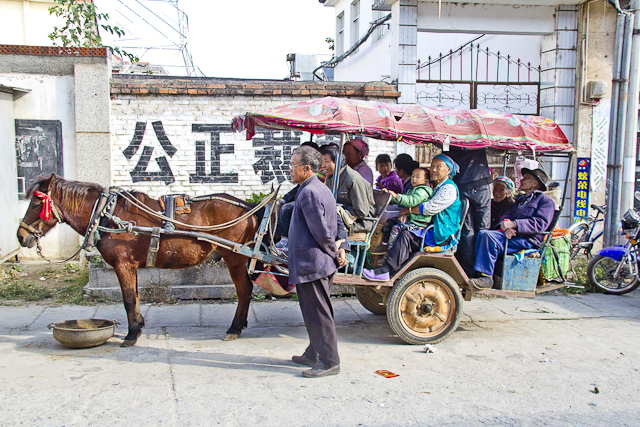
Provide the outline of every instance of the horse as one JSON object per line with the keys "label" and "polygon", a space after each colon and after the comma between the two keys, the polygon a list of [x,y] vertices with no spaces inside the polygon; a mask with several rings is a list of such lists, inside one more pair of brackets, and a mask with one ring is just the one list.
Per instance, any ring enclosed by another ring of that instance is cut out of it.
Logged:
{"label": "horse", "polygon": [[[84,237],[90,225],[93,209],[105,188],[97,184],[66,180],[55,174],[38,178],[28,192],[30,204],[16,234],[21,246],[31,248],[58,223],[65,223]],[[232,322],[224,338],[225,342],[236,339],[247,326],[248,313],[253,286],[246,269],[248,258],[211,242],[178,235],[162,235],[154,267],[166,269],[178,269],[202,264],[215,249],[220,253],[227,266],[238,296],[238,305]],[[133,346],[141,334],[145,323],[140,311],[137,269],[147,266],[147,256],[150,246],[151,235],[138,233],[112,233],[104,232],[95,244],[104,261],[114,268],[120,285],[128,321],[128,333],[123,342],[122,347]],[[242,216],[255,206],[225,194],[215,194],[210,200],[193,201],[190,214],[176,214],[175,219],[185,224],[196,226],[209,226],[226,223]],[[146,227],[163,227],[162,220],[144,210],[145,206],[157,212],[162,211],[160,201],[140,192],[129,192],[142,206],[138,206],[118,196],[112,215],[123,221]],[[250,215],[232,226],[208,233],[240,244],[251,243],[258,229],[259,222],[255,215]],[[176,224],[176,230],[192,230]],[[109,226],[115,226],[112,219]]]}

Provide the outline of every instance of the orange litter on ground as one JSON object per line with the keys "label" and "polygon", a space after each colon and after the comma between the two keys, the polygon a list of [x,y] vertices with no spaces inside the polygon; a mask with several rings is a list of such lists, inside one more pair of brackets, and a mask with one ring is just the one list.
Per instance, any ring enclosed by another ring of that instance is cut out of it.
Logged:
{"label": "orange litter on ground", "polygon": [[391,378],[399,376],[398,374],[395,374],[387,370],[378,370],[374,372],[386,378]]}

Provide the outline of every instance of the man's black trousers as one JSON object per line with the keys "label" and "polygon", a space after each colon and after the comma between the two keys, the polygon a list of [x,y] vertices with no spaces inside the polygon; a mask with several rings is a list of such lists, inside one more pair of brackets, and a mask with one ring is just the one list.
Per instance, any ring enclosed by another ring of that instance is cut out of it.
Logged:
{"label": "man's black trousers", "polygon": [[489,185],[483,185],[478,187],[460,191],[460,199],[465,198],[469,200],[469,207],[464,221],[462,225],[460,240],[455,256],[469,277],[473,277],[474,271],[473,267],[475,262],[475,242],[476,236],[480,230],[485,230],[490,228],[491,218],[491,194]]}
{"label": "man's black trousers", "polygon": [[303,283],[297,285],[297,294],[306,328],[309,336],[310,343],[304,354],[309,360],[321,360],[326,367],[331,367],[340,364],[338,353],[336,329],[334,319],[334,314],[330,299],[330,293],[334,274],[311,282]]}

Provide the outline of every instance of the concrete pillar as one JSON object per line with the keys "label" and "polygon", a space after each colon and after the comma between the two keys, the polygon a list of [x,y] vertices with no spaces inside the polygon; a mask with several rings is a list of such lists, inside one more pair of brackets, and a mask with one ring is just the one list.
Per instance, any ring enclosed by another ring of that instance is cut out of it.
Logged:
{"label": "concrete pillar", "polygon": [[110,98],[109,81],[111,69],[108,60],[103,63],[93,64],[74,64],[75,104],[77,176],[77,180],[94,182],[104,186],[112,185],[111,168],[104,165],[111,165],[110,134]]}
{"label": "concrete pillar", "polygon": [[640,71],[639,67],[640,55],[640,0],[631,0],[630,5],[630,9],[634,11],[635,18],[634,23],[630,64],[629,91],[627,110],[627,119],[625,133],[623,169],[623,180],[621,192],[621,198],[620,215],[634,207],[634,192],[636,184],[636,170],[637,156],[636,149],[638,134],[638,114],[640,79]]}
{"label": "concrete pillar", "polygon": [[418,0],[400,0],[393,5],[397,5],[398,37],[398,53],[397,57],[398,65],[398,88],[401,93],[401,96],[398,101],[399,104],[416,104],[417,58],[417,32]]}

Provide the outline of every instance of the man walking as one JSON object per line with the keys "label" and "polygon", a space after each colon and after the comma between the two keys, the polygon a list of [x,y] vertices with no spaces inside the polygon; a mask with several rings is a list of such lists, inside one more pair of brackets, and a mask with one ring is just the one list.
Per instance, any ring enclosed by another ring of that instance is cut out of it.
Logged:
{"label": "man walking", "polygon": [[316,175],[322,161],[321,155],[314,149],[307,147],[299,147],[293,151],[289,169],[292,182],[300,185],[296,199],[289,230],[289,281],[296,284],[299,302],[310,342],[303,355],[292,357],[293,362],[313,368],[302,372],[302,376],[312,378],[338,374],[340,370],[334,314],[330,299],[330,292],[334,274],[338,265],[344,263],[344,250],[336,250],[337,222],[337,213],[335,199],[327,186],[320,182]]}

